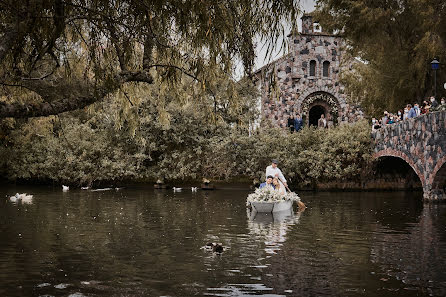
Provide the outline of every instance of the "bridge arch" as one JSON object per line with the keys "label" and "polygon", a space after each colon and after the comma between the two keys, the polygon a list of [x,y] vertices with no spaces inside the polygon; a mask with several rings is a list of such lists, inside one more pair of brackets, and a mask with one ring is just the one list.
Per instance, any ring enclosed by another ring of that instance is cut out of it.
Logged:
{"label": "bridge arch", "polygon": [[374,154],[375,158],[382,156],[396,156],[406,161],[414,170],[419,177],[422,183],[424,200],[431,202],[446,202],[446,190],[445,192],[446,181],[446,111],[437,111],[406,120],[393,124],[384,126],[372,134],[374,141]]}
{"label": "bridge arch", "polygon": [[417,167],[413,162],[405,153],[392,149],[388,149],[381,151],[374,154],[373,157],[376,160],[383,157],[395,157],[401,159],[407,163],[413,170],[416,174],[421,182],[422,187],[425,188],[425,178],[423,174]]}
{"label": "bridge arch", "polygon": [[433,190],[444,190],[444,188],[446,181],[446,156],[443,157],[443,158],[436,163],[436,165],[433,170],[429,180]]}

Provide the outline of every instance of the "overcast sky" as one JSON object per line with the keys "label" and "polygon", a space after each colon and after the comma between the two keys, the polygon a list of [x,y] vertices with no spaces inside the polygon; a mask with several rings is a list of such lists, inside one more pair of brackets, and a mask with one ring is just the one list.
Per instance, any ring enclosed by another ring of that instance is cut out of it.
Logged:
{"label": "overcast sky", "polygon": [[[265,58],[267,48],[259,42],[256,49],[255,70],[269,63],[270,62],[279,58],[284,54],[283,48],[281,51],[277,50],[271,56],[269,60]],[[302,12],[306,12],[307,13],[315,10],[316,0],[300,0]],[[241,78],[243,69],[241,61],[236,68],[235,73],[236,79]],[[300,15],[298,22],[299,30],[301,32],[301,26]],[[285,37],[290,33],[290,28],[288,28]],[[278,47],[280,47],[281,39],[278,42]]]}

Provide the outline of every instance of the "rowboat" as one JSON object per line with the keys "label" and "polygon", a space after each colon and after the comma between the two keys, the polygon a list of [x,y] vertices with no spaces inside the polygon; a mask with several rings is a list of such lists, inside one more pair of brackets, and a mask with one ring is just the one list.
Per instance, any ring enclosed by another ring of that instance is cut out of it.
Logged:
{"label": "rowboat", "polygon": [[270,213],[266,212],[260,212],[260,213],[253,209],[248,209],[247,211],[247,215],[250,221],[255,222],[253,223],[261,224],[278,223],[286,221],[291,220],[293,219],[295,215],[293,210],[294,209],[290,208],[289,209]]}
{"label": "rowboat", "polygon": [[267,212],[271,213],[278,212],[290,209],[291,208],[293,204],[293,200],[283,200],[285,201],[271,202],[251,202],[251,205],[254,210],[258,212]]}

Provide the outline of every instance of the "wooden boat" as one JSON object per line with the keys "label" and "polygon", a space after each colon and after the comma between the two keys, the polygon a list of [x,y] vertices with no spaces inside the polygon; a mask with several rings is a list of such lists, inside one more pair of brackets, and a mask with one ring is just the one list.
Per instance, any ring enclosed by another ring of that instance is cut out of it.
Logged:
{"label": "wooden boat", "polygon": [[255,211],[260,212],[270,212],[268,213],[278,212],[290,209],[293,205],[293,201],[291,200],[287,200],[289,201],[269,202],[251,202],[251,205]]}
{"label": "wooden boat", "polygon": [[247,214],[250,221],[261,224],[278,223],[289,220],[293,219],[295,215],[293,210],[294,209],[290,208],[289,209],[281,211],[271,212],[272,213],[264,212],[260,212],[260,213],[254,210],[255,209],[248,210]]}

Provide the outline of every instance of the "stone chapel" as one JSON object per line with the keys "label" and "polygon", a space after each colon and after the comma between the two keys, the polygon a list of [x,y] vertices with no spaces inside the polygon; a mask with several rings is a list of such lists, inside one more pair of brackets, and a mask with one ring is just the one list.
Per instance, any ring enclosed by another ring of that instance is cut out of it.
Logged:
{"label": "stone chapel", "polygon": [[331,124],[336,125],[341,123],[354,122],[363,117],[362,111],[348,103],[347,96],[344,91],[344,87],[339,81],[342,70],[349,69],[354,61],[345,61],[343,54],[345,43],[341,36],[324,32],[318,22],[313,21],[313,16],[305,13],[302,17],[302,33],[289,34],[289,53],[261,68],[255,72],[255,83],[261,94],[261,112],[263,120],[270,120],[273,124],[285,127],[289,116],[299,114],[304,121],[304,125],[310,125],[317,126],[317,122],[323,113],[331,122]]}

